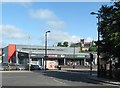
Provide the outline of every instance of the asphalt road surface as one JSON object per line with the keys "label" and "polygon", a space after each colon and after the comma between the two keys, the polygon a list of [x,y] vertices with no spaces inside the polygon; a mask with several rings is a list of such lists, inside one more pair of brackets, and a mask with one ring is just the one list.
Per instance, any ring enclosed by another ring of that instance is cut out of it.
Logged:
{"label": "asphalt road surface", "polygon": [[119,87],[112,85],[99,82],[91,80],[86,77],[86,74],[78,74],[69,72],[59,71],[38,71],[28,72],[20,71],[22,72],[17,71],[19,72],[2,72],[2,86],[87,86],[89,88],[89,86],[92,86],[96,88],[119,88]]}

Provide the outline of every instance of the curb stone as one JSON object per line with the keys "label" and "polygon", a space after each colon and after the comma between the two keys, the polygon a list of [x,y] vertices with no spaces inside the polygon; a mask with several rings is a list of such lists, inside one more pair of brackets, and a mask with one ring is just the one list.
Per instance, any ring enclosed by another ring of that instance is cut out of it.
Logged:
{"label": "curb stone", "polygon": [[120,86],[120,82],[114,82],[106,81],[102,80],[89,77],[87,77],[88,79],[101,82],[110,84],[115,85],[116,85]]}

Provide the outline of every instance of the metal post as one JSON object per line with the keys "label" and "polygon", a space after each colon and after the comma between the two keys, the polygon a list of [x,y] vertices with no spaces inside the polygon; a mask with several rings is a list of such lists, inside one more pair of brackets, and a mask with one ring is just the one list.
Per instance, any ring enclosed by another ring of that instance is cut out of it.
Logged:
{"label": "metal post", "polygon": [[98,55],[97,64],[98,64],[97,69],[98,69],[97,74],[98,78],[100,75],[100,61],[99,57],[100,53],[99,48],[100,50],[99,42],[100,44],[100,31],[99,26],[100,20],[100,16],[98,14],[98,46],[97,57]]}
{"label": "metal post", "polygon": [[44,57],[45,61],[45,71],[46,69],[46,63],[47,65],[46,61],[47,57],[46,59],[47,55],[47,31],[45,34],[45,59]]}
{"label": "metal post", "polygon": [[98,43],[97,56],[97,75],[99,78],[100,74],[100,58],[99,60],[100,52],[100,30],[99,26],[100,20],[100,14],[99,13],[91,12],[92,15],[97,15],[98,21]]}
{"label": "metal post", "polygon": [[74,57],[73,56],[74,60],[73,69],[75,68],[75,44],[74,47],[74,51],[73,55]]}
{"label": "metal post", "polygon": [[30,70],[30,50],[29,52],[29,72]]}
{"label": "metal post", "polygon": [[46,61],[48,57],[47,54],[47,33],[51,31],[47,31],[46,33],[45,31],[45,54],[44,58],[45,62],[45,69],[46,71],[47,63]]}
{"label": "metal post", "polygon": [[[30,70],[30,61],[31,49],[29,51],[29,72]],[[28,36],[28,37],[30,41],[30,36]],[[31,47],[30,46],[30,48],[31,48]]]}

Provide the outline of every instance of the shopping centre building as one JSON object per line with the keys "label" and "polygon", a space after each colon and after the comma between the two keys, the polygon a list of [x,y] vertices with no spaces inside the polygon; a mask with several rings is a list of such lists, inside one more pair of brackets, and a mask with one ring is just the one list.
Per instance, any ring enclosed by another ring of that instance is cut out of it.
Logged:
{"label": "shopping centre building", "polygon": [[[3,55],[2,59],[2,63],[14,63],[19,64],[26,65],[30,63],[31,64],[37,64],[43,66],[44,66],[45,62],[44,58],[45,54],[45,48],[44,46],[30,45],[23,45],[9,44],[8,46],[4,47],[2,51]],[[77,65],[89,65],[87,61],[90,59],[90,55],[89,53],[91,52],[81,53],[80,52],[80,48],[78,47],[62,47],[52,46],[48,46],[47,49],[47,53],[48,59],[46,60],[47,68],[54,69],[56,65],[74,65],[72,64]],[[94,64],[97,64],[96,57],[96,53],[93,53],[94,61],[93,59]]]}

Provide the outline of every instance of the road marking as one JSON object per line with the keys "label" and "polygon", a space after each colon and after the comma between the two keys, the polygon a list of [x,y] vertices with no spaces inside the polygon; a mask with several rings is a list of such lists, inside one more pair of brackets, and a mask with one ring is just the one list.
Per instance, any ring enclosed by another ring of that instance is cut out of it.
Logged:
{"label": "road marking", "polygon": [[22,72],[20,73],[25,72],[33,72],[31,71],[0,71],[2,73],[14,73],[19,72],[17,73]]}
{"label": "road marking", "polygon": [[66,83],[59,81],[53,77],[48,77],[50,78],[54,80],[54,81],[62,84],[66,84]]}
{"label": "road marking", "polygon": [[62,84],[66,84],[66,83],[59,81],[55,79],[52,79],[55,81]]}
{"label": "road marking", "polygon": [[1,77],[4,78],[8,78],[6,79],[11,78],[27,78],[27,76],[13,76],[15,77],[10,76],[6,77],[6,76]]}

